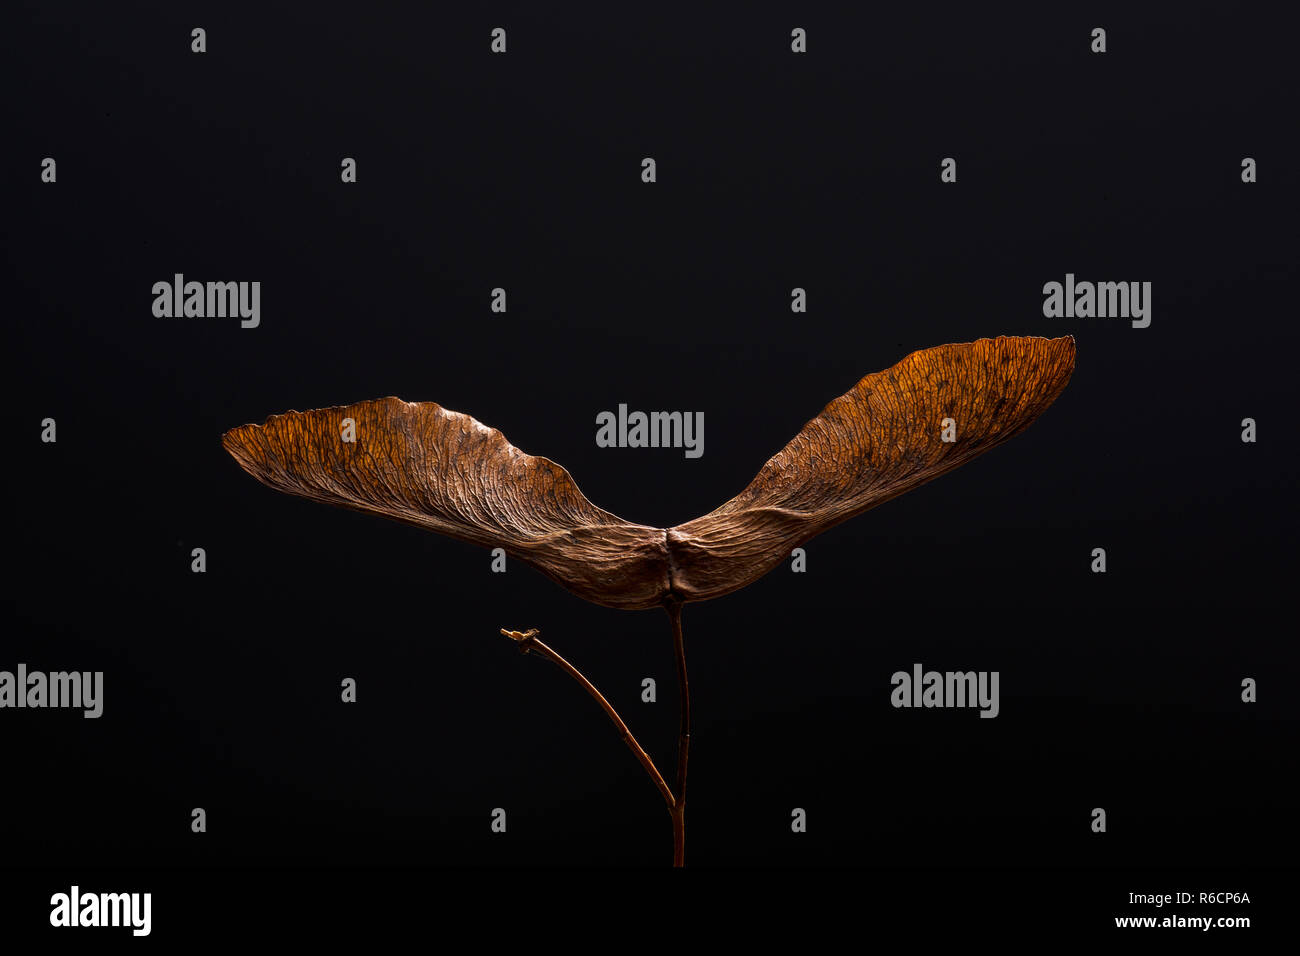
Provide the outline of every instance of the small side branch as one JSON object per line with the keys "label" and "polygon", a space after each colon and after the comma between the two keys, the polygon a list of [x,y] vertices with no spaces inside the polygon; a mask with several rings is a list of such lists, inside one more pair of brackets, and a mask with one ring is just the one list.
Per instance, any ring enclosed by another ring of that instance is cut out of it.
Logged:
{"label": "small side branch", "polygon": [[527,654],[534,651],[551,661],[572,677],[593,697],[613,723],[624,741],[651,778],[665,800],[671,813],[676,806],[677,801],[650,757],[637,741],[616,711],[590,681],[558,653],[537,638],[540,632],[536,628],[523,632],[501,629],[502,634],[516,641],[522,653]]}

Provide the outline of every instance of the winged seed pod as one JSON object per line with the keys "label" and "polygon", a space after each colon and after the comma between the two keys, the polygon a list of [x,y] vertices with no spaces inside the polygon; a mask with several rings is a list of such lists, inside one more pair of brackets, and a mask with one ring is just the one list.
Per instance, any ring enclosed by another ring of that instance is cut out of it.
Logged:
{"label": "winged seed pod", "polygon": [[[1069,381],[1075,362],[1075,340],[1066,338],[1000,337],[915,351],[888,370],[872,373],[827,406],[766,464],[739,495],[702,517],[665,529],[630,523],[591,504],[560,464],[519,451],[498,430],[431,402],[409,403],[393,397],[304,412],[292,411],[227,431],[222,444],[246,471],[271,488],[346,508],[378,514],[487,547],[498,547],[590,602],[621,609],[666,608],[671,620],[682,708],[676,789],[670,789],[614,710],[582,674],[530,632],[504,631],[526,652],[537,651],[570,673],[602,706],[665,797],[673,823],[675,865],[683,865],[685,788],[689,734],[689,698],[680,618],[682,604],[716,598],[743,588],[772,570],[793,549],[829,528],[958,467],[1021,432],[1053,402]],[[343,420],[354,420],[356,441],[341,441]],[[955,435],[942,433],[943,419],[955,422]]]}

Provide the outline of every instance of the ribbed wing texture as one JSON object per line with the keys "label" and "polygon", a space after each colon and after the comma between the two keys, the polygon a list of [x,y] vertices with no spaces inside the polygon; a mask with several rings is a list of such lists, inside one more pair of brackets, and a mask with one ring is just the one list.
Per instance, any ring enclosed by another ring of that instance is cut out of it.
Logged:
{"label": "ribbed wing texture", "polygon": [[744,587],[788,557],[791,549],[827,529],[966,463],[1023,431],[1058,397],[1070,378],[1075,360],[1074,339],[1070,338],[1004,337],[936,347],[914,352],[888,370],[866,376],[853,389],[833,401],[768,462],[744,491],[711,513],[668,531],[674,570],[674,590],[687,601],[707,600]]}
{"label": "ribbed wing texture", "polygon": [[[649,607],[658,603],[668,588],[664,531],[627,523],[590,503],[564,468],[546,458],[527,455],[509,443],[500,431],[433,403],[410,403],[391,397],[352,405],[272,416],[264,425],[243,425],[224,434],[223,445],[246,471],[270,487],[321,502],[382,515],[486,547],[503,547],[508,554],[533,566],[587,600],[616,607]],[[349,418],[352,441],[345,441]]]}
{"label": "ribbed wing texture", "polygon": [[590,503],[564,468],[547,459],[524,454],[495,429],[433,403],[408,403],[392,397],[359,404],[272,416],[264,425],[245,425],[227,432],[222,443],[246,471],[273,488],[322,502],[382,515],[487,547],[500,547],[587,600],[615,608],[640,609],[672,601],[702,601],[735,591],[767,573],[800,545],[828,528],[956,468],[1023,431],[1058,397],[1073,372],[1075,351],[1073,338],[1003,337],[916,351],[888,370],[871,374],[829,405],[764,466],[746,489],[712,513],[667,530],[628,523]]}

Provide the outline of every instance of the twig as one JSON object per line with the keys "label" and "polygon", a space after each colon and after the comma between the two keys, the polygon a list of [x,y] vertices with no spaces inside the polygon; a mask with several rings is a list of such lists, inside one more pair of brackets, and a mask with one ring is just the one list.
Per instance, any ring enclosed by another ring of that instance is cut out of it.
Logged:
{"label": "twig", "polygon": [[677,677],[679,687],[680,709],[676,801],[670,808],[673,826],[674,846],[674,867],[684,867],[685,824],[684,819],[690,736],[690,698],[681,621],[681,603],[671,602],[666,605],[672,625]]}
{"label": "twig", "polygon": [[[558,666],[581,684],[584,688],[599,704],[616,727],[623,740],[647,772],[665,800],[671,813],[678,802],[649,756],[636,740],[624,722],[611,705],[590,681],[558,653],[537,638],[539,632],[536,628],[523,632],[501,629],[502,634],[515,640],[524,655],[534,650]],[[677,829],[676,816],[673,829]]]}

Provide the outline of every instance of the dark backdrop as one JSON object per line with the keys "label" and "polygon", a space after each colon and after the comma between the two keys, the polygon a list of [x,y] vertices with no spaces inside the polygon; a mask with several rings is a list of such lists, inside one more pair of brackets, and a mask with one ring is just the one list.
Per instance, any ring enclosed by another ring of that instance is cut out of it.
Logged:
{"label": "dark backdrop", "polygon": [[[520,564],[493,575],[486,550],[274,492],[245,475],[219,446],[224,429],[281,412],[393,395],[464,411],[567,467],[593,502],[633,521],[670,526],[729,499],[826,402],[917,348],[1002,334],[1075,335],[1078,371],[1059,401],[1021,437],[960,470],[811,541],[805,575],[782,567],[748,589],[684,613],[695,709],[687,857],[691,865],[1278,865],[1293,861],[1295,424],[1295,81],[1289,35],[1258,10],[1238,16],[1204,3],[1158,13],[1080,3],[1050,12],[780,6],[578,12],[529,4],[398,12],[362,6],[22,3],[5,29],[20,75],[5,136],[9,547],[2,668],[104,670],[105,716],[29,710],[1,713],[7,860],[58,864],[335,863],[663,865],[670,855],[663,802],[589,699],[549,664],[519,656],[497,628],[532,628],[589,674],[667,770],[677,719],[668,623],[662,612],[621,612],[588,605]],[[892,709],[889,676],[913,665],[1001,671],[1001,715]],[[179,272],[198,280],[261,280],[262,323],[153,317],[151,284]],[[705,453],[596,448],[594,417],[618,406],[705,412]],[[1043,317],[1042,284],[1078,278],[1153,282],[1153,324]],[[508,54],[488,52],[492,27],[508,29]],[[1108,53],[1088,52],[1092,27],[1108,29]],[[508,834],[489,832],[492,808],[508,809]],[[57,184],[38,181],[42,157],[57,158]],[[190,833],[191,808],[207,809],[209,833]],[[789,52],[794,26],[808,29],[808,54]],[[791,807],[807,809],[808,833],[790,833]],[[342,157],[356,157],[359,182],[340,183]],[[1259,183],[1240,182],[1242,157],[1258,160]],[[645,676],[658,679],[659,703],[639,702]],[[189,573],[191,548],[206,548],[208,572]],[[1090,573],[1092,548],[1107,548],[1109,572]],[[193,26],[207,29],[208,53],[189,52]],[[359,702],[339,702],[342,678],[358,680]],[[958,183],[938,181],[945,156],[958,159]],[[794,286],[807,288],[808,314],[789,311]],[[1240,702],[1242,678],[1258,680],[1259,703]],[[640,182],[642,157],[658,160],[658,183]],[[508,290],[508,313],[488,311],[495,286]],[[39,442],[44,417],[57,419],[58,444]],[[1239,440],[1245,416],[1258,420],[1258,444]],[[1096,806],[1108,810],[1108,833],[1089,832]]]}

